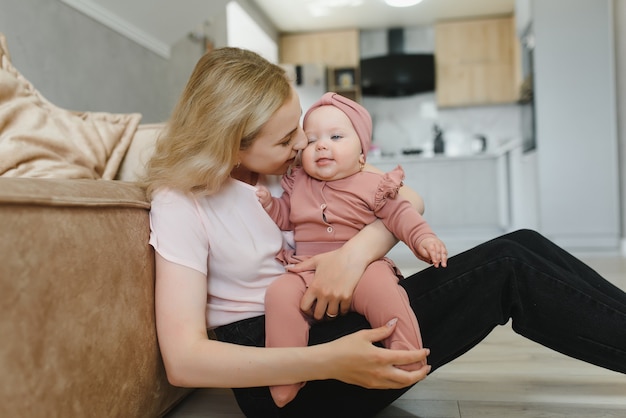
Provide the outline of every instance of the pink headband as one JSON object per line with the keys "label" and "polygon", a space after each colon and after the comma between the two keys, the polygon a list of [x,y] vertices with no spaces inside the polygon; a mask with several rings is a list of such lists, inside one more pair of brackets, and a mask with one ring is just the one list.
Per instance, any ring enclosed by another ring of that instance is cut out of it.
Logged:
{"label": "pink headband", "polygon": [[308,109],[303,119],[303,126],[312,111],[321,106],[330,105],[340,109],[350,120],[360,140],[363,154],[366,157],[371,144],[372,128],[372,120],[368,111],[361,105],[345,97],[333,92],[327,92]]}

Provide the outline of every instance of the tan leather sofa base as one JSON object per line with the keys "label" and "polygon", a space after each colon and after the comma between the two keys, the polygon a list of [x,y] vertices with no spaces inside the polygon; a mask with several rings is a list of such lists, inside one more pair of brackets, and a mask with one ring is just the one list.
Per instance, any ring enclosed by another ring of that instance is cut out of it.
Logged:
{"label": "tan leather sofa base", "polygon": [[149,244],[149,203],[142,189],[132,183],[119,181],[0,178],[0,394],[0,417],[161,417],[188,393],[188,389],[175,388],[167,382],[156,338],[154,314],[154,253]]}

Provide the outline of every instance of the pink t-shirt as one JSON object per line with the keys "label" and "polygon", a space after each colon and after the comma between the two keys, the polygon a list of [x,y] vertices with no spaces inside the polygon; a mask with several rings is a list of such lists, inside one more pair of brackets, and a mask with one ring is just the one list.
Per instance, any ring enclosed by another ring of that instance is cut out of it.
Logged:
{"label": "pink t-shirt", "polygon": [[285,240],[284,235],[263,209],[255,196],[256,188],[231,178],[220,192],[211,196],[197,197],[172,190],[161,190],[154,194],[150,214],[151,228],[150,243],[161,256],[167,260],[196,270],[207,276],[207,328],[212,328],[236,321],[264,314],[264,297],[267,286],[285,270],[275,257],[283,247]]}

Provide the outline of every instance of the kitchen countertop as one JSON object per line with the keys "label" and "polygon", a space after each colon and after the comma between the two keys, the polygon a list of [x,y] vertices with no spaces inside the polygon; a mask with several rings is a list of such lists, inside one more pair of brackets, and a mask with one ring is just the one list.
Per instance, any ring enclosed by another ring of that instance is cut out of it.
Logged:
{"label": "kitchen countertop", "polygon": [[370,153],[367,158],[367,162],[374,165],[378,163],[388,163],[393,162],[397,163],[416,162],[416,161],[423,162],[459,161],[486,159],[491,159],[499,157],[522,145],[521,140],[515,139],[509,139],[501,142],[498,146],[483,152],[471,154],[450,155],[442,154],[435,154],[431,151],[427,151],[419,154],[403,154],[400,152],[393,154],[373,155]]}

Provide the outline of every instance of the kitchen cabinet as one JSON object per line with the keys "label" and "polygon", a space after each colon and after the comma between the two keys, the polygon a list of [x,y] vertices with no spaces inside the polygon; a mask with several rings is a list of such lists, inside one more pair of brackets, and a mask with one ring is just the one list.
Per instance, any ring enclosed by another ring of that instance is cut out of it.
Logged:
{"label": "kitchen cabinet", "polygon": [[327,91],[333,91],[343,96],[351,99],[359,103],[361,99],[360,76],[359,67],[328,67],[327,82]]}
{"label": "kitchen cabinet", "polygon": [[[404,183],[421,195],[425,203],[424,218],[446,244],[450,253],[454,254],[508,231],[511,225],[509,188],[510,168],[510,149],[505,149],[499,152],[453,157],[443,156],[423,157],[419,156],[368,158],[368,162],[386,173],[400,164],[406,173]],[[390,257],[406,265],[405,261],[412,260],[413,256],[407,246],[399,242]]]}
{"label": "kitchen cabinet", "polygon": [[305,33],[287,34],[280,36],[279,45],[280,63],[293,64],[321,63],[327,66],[340,67],[358,67],[360,62],[359,51],[359,33],[358,29],[350,29],[348,30],[332,31]]}
{"label": "kitchen cabinet", "polygon": [[360,76],[359,65],[360,61],[359,48],[359,30],[348,30],[281,35],[280,40],[280,63],[301,65],[310,63],[321,64],[327,66],[326,85],[326,91],[334,91],[357,102],[361,100]]}
{"label": "kitchen cabinet", "polygon": [[458,21],[443,21],[435,24],[436,88],[436,100],[440,107],[512,103],[519,98],[520,72],[519,44],[516,35],[514,17],[505,17]]}

